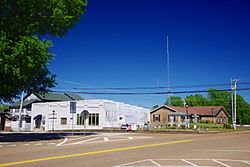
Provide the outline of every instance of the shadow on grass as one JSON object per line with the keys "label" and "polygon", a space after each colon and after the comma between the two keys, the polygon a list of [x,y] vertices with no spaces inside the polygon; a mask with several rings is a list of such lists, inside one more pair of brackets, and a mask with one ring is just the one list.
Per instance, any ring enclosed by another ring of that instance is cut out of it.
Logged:
{"label": "shadow on grass", "polygon": [[[27,133],[24,132],[20,133],[0,133],[0,142],[26,142],[33,141],[50,140],[55,140],[62,139],[68,136],[77,135],[84,135],[84,133],[74,132],[75,133],[67,132],[54,132],[56,133],[51,132],[45,133]],[[91,133],[87,132],[86,131],[85,136],[89,135],[93,135],[96,133]]]}

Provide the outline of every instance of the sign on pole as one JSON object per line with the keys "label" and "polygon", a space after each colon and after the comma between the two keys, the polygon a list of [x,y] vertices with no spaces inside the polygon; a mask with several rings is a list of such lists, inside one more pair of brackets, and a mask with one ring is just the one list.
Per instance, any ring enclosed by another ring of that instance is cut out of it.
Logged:
{"label": "sign on pole", "polygon": [[72,113],[72,136],[73,134],[73,129],[74,119],[74,115],[76,112],[76,102],[75,101],[71,101],[70,104],[70,113]]}
{"label": "sign on pole", "polygon": [[83,110],[81,113],[81,117],[83,117],[83,119],[87,119],[89,116],[89,112],[87,110]]}
{"label": "sign on pole", "polygon": [[70,104],[70,113],[76,113],[76,102],[75,101],[71,101]]}
{"label": "sign on pole", "polygon": [[88,117],[89,119],[89,112],[87,110],[83,110],[80,115],[81,115],[82,119],[83,117],[84,125],[84,137],[85,135],[85,128],[86,124],[85,126],[85,121]]}

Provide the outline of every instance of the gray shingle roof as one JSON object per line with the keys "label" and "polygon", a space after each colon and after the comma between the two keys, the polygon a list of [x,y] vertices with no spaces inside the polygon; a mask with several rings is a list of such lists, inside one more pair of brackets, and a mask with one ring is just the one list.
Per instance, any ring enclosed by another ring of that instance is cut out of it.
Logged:
{"label": "gray shingle roof", "polygon": [[[19,100],[18,102],[12,103],[8,105],[10,108],[19,108],[21,103]],[[25,107],[34,102],[38,100],[30,100],[28,101],[23,101],[23,102],[22,106]]]}
{"label": "gray shingle roof", "polygon": [[66,93],[62,94],[52,92],[49,92],[44,94],[39,93],[41,94],[37,94],[35,95],[43,101],[65,101],[78,100],[82,100],[84,99],[80,96],[79,95]]}
{"label": "gray shingle roof", "polygon": [[[23,102],[23,107],[25,107],[32,103],[40,101],[38,102],[45,102],[62,101],[67,101],[78,100],[82,100],[84,99],[80,96],[76,94],[68,93],[61,94],[52,92],[47,92],[49,93],[41,94],[43,93],[35,94],[35,96],[37,96],[40,100],[35,99],[24,101]],[[11,108],[19,108],[20,106],[20,101],[13,103],[9,105],[7,105]],[[26,97],[28,97],[27,95]]]}
{"label": "gray shingle roof", "polygon": [[84,100],[82,97],[76,94],[68,93],[63,93],[68,96],[73,100]]}

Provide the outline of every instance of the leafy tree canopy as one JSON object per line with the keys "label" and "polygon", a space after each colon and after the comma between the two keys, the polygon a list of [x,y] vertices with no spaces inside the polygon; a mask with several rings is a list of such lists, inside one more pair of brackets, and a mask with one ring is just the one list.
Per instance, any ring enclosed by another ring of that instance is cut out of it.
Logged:
{"label": "leafy tree canopy", "polygon": [[[224,91],[219,91],[215,89],[209,89],[208,98],[210,101],[211,105],[217,105],[224,106],[231,117],[232,113],[232,95],[230,92]],[[239,124],[249,124],[250,122],[250,106],[241,95],[237,94],[236,101],[236,107],[237,113],[236,111],[237,116],[236,116],[238,125]],[[231,119],[230,120],[231,122]]]}
{"label": "leafy tree canopy", "polygon": [[75,23],[80,20],[81,16],[84,12],[87,4],[87,0],[72,0],[68,1],[62,0],[38,0],[34,1],[20,0],[1,0],[0,3],[0,91],[0,102],[9,101],[18,97],[23,90],[27,93],[31,92],[46,91],[55,85],[55,75],[51,74],[47,67],[54,55],[49,51],[53,43],[49,41],[40,39],[45,35],[48,35],[60,37],[66,34],[69,28],[74,27]]}
{"label": "leafy tree canopy", "polygon": [[209,105],[209,102],[207,98],[202,96],[203,95],[196,94],[194,95],[186,96],[185,100],[188,105],[191,106],[205,106]]}
{"label": "leafy tree canopy", "polygon": [[0,104],[0,111],[3,110],[5,110],[9,108],[6,106],[1,106]]}
{"label": "leafy tree canopy", "polygon": [[155,105],[151,108],[154,109],[155,109],[159,107],[159,105]]}
{"label": "leafy tree canopy", "polygon": [[11,36],[13,38],[18,38],[24,35],[42,35],[49,34],[53,36],[62,36],[66,34],[68,29],[73,27],[75,23],[80,20],[80,16],[84,12],[87,1],[77,0],[37,0],[33,1],[21,0],[1,0],[0,5],[0,17],[1,15],[0,29],[5,32],[7,36]]}
{"label": "leafy tree canopy", "polygon": [[177,106],[183,107],[184,103],[184,102],[181,97],[177,96],[170,96],[164,104],[164,105]]}
{"label": "leafy tree canopy", "polygon": [[[208,98],[208,99],[210,103],[210,105],[215,106],[224,106],[226,109],[229,115],[231,116],[232,110],[232,106],[231,93],[226,91],[219,91],[215,89],[209,89]],[[231,119],[230,120],[231,122]]]}
{"label": "leafy tree canopy", "polygon": [[216,89],[209,89],[208,92],[208,99],[213,103],[210,105],[221,105],[221,104],[231,100],[231,93],[227,91],[219,91]]}
{"label": "leafy tree canopy", "polygon": [[237,94],[236,101],[237,99],[237,106],[236,104],[237,110],[236,108],[237,112],[236,112],[237,114],[237,124],[250,124],[250,106],[244,99],[241,95]]}

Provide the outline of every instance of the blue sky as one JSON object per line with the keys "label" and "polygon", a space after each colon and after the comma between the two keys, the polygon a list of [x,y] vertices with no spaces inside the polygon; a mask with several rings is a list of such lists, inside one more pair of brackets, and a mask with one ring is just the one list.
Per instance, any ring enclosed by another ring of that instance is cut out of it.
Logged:
{"label": "blue sky", "polygon": [[[170,86],[183,85],[217,84],[229,82],[231,78],[239,78],[241,83],[250,81],[250,70],[249,66],[250,54],[250,1],[244,0],[156,0],[89,0],[87,11],[75,28],[69,30],[68,34],[64,37],[60,38],[50,38],[54,44],[52,51],[57,55],[49,67],[51,72],[57,75],[58,88],[87,87],[144,87],[167,86],[166,43],[166,37],[168,34],[170,41]],[[87,99],[98,98],[116,100],[148,107],[151,107],[156,104],[161,104],[167,99],[166,95],[152,95],[138,96],[92,95],[81,95]],[[244,96],[247,101],[250,102],[250,92],[246,91],[239,93]],[[173,89],[173,91],[192,90],[194,89]],[[189,94],[182,94],[179,96],[184,97]],[[209,88],[195,88],[204,90]]]}

